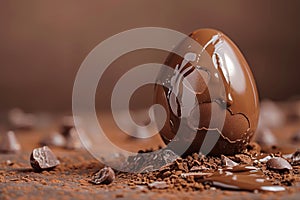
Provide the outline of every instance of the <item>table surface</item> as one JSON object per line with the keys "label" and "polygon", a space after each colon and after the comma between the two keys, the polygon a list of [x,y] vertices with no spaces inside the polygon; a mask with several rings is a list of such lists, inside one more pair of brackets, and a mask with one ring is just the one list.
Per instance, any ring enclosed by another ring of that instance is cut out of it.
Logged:
{"label": "table surface", "polygon": [[[300,184],[287,188],[286,192],[272,193],[256,193],[243,191],[211,190],[188,192],[176,192],[172,193],[153,191],[140,187],[133,188],[125,184],[118,181],[118,177],[111,185],[94,185],[88,182],[89,176],[104,166],[97,159],[93,158],[89,152],[83,149],[75,150],[68,150],[56,147],[51,148],[58,157],[61,163],[58,167],[51,171],[46,171],[39,173],[34,172],[30,165],[29,159],[32,149],[39,146],[39,141],[48,134],[55,130],[58,127],[52,126],[43,129],[23,130],[16,131],[16,135],[22,147],[22,151],[14,154],[0,154],[0,199],[97,199],[186,199],[281,199],[300,199]],[[160,139],[158,136],[148,140],[140,141],[128,139],[128,136],[119,133],[119,130],[114,126],[109,117],[105,118],[103,123],[110,133],[112,138],[118,138],[118,140],[124,147],[131,150],[144,149],[161,143]],[[285,136],[297,128],[299,128],[299,122],[277,131],[279,132],[286,131]],[[12,166],[7,164],[8,160],[12,162]]]}

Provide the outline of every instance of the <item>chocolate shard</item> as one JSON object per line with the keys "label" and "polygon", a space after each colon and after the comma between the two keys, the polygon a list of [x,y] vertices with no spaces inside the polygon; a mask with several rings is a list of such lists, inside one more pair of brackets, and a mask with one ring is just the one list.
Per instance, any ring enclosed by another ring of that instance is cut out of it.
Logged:
{"label": "chocolate shard", "polygon": [[300,130],[299,130],[295,132],[291,138],[291,141],[294,143],[299,143],[300,141]]}
{"label": "chocolate shard", "polygon": [[94,174],[89,182],[90,182],[97,185],[102,184],[109,184],[113,182],[115,178],[115,174],[112,168],[108,167],[105,167],[103,168]]}
{"label": "chocolate shard", "polygon": [[64,134],[65,132],[67,135],[70,129],[75,127],[74,120],[75,119],[71,116],[64,116],[61,121],[61,133]]}
{"label": "chocolate shard", "polygon": [[0,148],[0,152],[5,153],[14,153],[18,152],[21,148],[21,147],[16,137],[14,132],[13,131],[9,131],[4,133],[3,132],[1,139]]}
{"label": "chocolate shard", "polygon": [[152,149],[150,150],[144,151],[140,150],[137,155],[133,156],[129,156],[127,160],[123,165],[123,168],[131,171],[135,171],[141,173],[143,173],[158,170],[162,167],[171,163],[178,157],[172,150],[166,149],[160,149],[155,151]]}
{"label": "chocolate shard", "polygon": [[266,128],[259,130],[257,133],[256,139],[257,143],[261,145],[268,146],[276,145],[278,143],[276,138],[271,130],[267,128]]}
{"label": "chocolate shard", "polygon": [[82,148],[82,145],[79,137],[77,132],[75,128],[71,128],[68,133],[69,134],[65,134],[66,143],[65,144],[65,148],[68,149],[78,149]]}
{"label": "chocolate shard", "polygon": [[293,154],[291,158],[292,165],[300,165],[300,149],[299,149],[294,153]]}
{"label": "chocolate shard", "polygon": [[275,157],[273,158],[269,160],[268,160],[266,164],[268,168],[274,170],[278,170],[282,171],[285,170],[289,170],[293,169],[289,162],[286,160],[280,157]]}
{"label": "chocolate shard", "polygon": [[40,141],[40,144],[44,146],[49,146],[60,147],[64,147],[66,144],[66,140],[62,135],[62,134],[55,132],[51,134],[51,135],[44,138]]}
{"label": "chocolate shard", "polygon": [[22,110],[18,108],[15,108],[8,112],[8,117],[10,124],[16,129],[28,130],[33,129],[37,122],[37,118],[34,114],[30,113],[26,113]]}
{"label": "chocolate shard", "polygon": [[213,175],[213,173],[205,172],[191,172],[187,173],[182,173],[181,176],[182,178],[195,177],[193,178],[198,179]]}
{"label": "chocolate shard", "polygon": [[210,169],[202,165],[200,166],[192,166],[190,170],[191,172],[200,171],[204,171]]}
{"label": "chocolate shard", "polygon": [[[63,147],[67,149],[79,149],[83,147],[82,143],[83,141],[84,144],[86,146],[90,146],[90,142],[87,137],[84,136],[86,135],[81,134],[81,137],[79,137],[77,129],[76,130],[73,116],[65,116],[62,120],[61,124],[61,128],[60,132],[61,134],[65,139],[65,144]],[[80,132],[83,133],[82,129]],[[82,140],[82,142],[80,141]]]}
{"label": "chocolate shard", "polygon": [[278,104],[273,101],[264,99],[266,100],[262,100],[260,104],[260,111],[259,124],[259,128],[276,128],[281,126],[285,123],[286,117],[283,111],[278,105]]}
{"label": "chocolate shard", "polygon": [[164,181],[154,181],[156,182],[148,183],[148,188],[151,189],[165,189],[169,187],[169,185]]}
{"label": "chocolate shard", "polygon": [[179,156],[171,150],[170,149],[166,149],[162,151],[162,155],[163,159],[165,162],[165,164],[171,163],[176,160]]}
{"label": "chocolate shard", "polygon": [[239,164],[233,161],[227,157],[223,155],[221,155],[221,159],[223,166],[230,167],[236,166]]}
{"label": "chocolate shard", "polygon": [[60,164],[60,162],[55,155],[48,146],[42,146],[44,147],[37,148],[33,150],[31,155],[30,158],[30,163],[32,167],[35,171],[40,171],[53,169],[55,167]]}

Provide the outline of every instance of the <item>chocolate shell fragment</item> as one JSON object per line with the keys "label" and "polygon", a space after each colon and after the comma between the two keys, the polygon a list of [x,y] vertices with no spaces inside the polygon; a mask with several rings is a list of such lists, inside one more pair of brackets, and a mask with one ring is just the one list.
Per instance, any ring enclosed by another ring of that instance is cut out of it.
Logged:
{"label": "chocolate shell fragment", "polygon": [[274,170],[289,170],[293,169],[289,162],[283,158],[279,157],[274,157],[276,158],[273,158],[267,161],[267,163],[266,163],[268,168]]}
{"label": "chocolate shell fragment", "polygon": [[30,163],[33,169],[36,171],[50,170],[54,168],[58,165],[60,164],[60,162],[55,155],[48,146],[44,146],[44,147],[34,149],[30,157]]}
{"label": "chocolate shell fragment", "polygon": [[[56,147],[61,147],[67,149],[73,150],[76,149],[80,149],[83,147],[73,121],[73,117],[71,117],[67,116],[62,119],[62,123],[59,132],[54,132],[42,139],[40,142],[41,145],[44,145]],[[84,142],[88,143],[88,140]]]}
{"label": "chocolate shell fragment", "polygon": [[21,147],[16,137],[14,132],[13,131],[9,131],[0,135],[1,136],[0,149],[0,153],[14,153],[18,152],[21,148]]}
{"label": "chocolate shell fragment", "polygon": [[293,154],[291,157],[292,165],[300,165],[300,149],[299,149],[294,153]]}
{"label": "chocolate shell fragment", "polygon": [[109,167],[105,167],[103,168],[99,171],[93,175],[90,181],[92,183],[97,185],[100,184],[109,184],[113,182],[115,178],[115,174],[113,170]]}

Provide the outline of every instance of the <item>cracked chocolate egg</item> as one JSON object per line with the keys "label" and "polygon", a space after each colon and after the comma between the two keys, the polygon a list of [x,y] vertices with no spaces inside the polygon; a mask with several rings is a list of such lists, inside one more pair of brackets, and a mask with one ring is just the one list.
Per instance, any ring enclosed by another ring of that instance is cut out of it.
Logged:
{"label": "cracked chocolate egg", "polygon": [[[157,83],[155,86],[155,103],[163,106],[167,114],[167,118],[163,127],[160,131],[161,138],[172,150],[184,156],[197,152],[213,155],[232,155],[241,152],[250,141],[254,134],[257,127],[259,111],[258,95],[255,82],[251,71],[243,55],[239,49],[226,35],[219,31],[211,29],[199,29],[190,34],[190,38],[183,41],[174,49],[181,54],[171,53],[164,64],[172,68],[171,74],[162,69],[157,78]],[[191,38],[197,42],[197,46],[190,44]]]}

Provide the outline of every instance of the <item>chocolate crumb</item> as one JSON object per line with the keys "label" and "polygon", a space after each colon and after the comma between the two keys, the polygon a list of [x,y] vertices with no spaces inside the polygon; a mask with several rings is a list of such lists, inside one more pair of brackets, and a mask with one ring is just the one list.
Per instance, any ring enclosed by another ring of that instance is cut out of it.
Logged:
{"label": "chocolate crumb", "polygon": [[227,157],[223,155],[221,155],[221,158],[223,166],[231,167],[236,166],[239,164],[233,161]]}
{"label": "chocolate crumb", "polygon": [[156,189],[164,189],[169,187],[167,183],[164,181],[155,181],[157,182],[150,183],[148,184],[148,188],[151,189],[155,188]]}
{"label": "chocolate crumb", "polygon": [[213,173],[198,172],[191,172],[187,173],[182,173],[181,176],[183,178],[187,178],[192,176],[192,177],[196,179],[206,177],[212,175]]}
{"label": "chocolate crumb", "polygon": [[273,158],[269,160],[268,160],[266,164],[269,169],[276,170],[289,170],[293,169],[289,162],[286,160],[280,157],[275,157]]}
{"label": "chocolate crumb", "polygon": [[112,183],[115,179],[115,174],[112,168],[109,167],[105,167],[103,168],[94,174],[91,179],[90,182],[97,185],[100,184],[108,184]]}
{"label": "chocolate crumb", "polygon": [[235,160],[236,161],[240,163],[249,164],[252,162],[252,161],[250,157],[250,156],[243,154],[238,154],[234,156]]}

